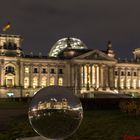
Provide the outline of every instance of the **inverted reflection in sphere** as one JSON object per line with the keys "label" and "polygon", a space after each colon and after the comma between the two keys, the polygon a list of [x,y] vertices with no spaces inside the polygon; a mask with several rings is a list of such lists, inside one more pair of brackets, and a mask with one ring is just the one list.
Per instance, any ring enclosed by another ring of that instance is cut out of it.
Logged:
{"label": "inverted reflection in sphere", "polygon": [[28,114],[30,123],[34,130],[40,135],[45,137],[49,139],[63,139],[73,134],[78,128],[80,124],[83,117],[83,111],[81,103],[79,99],[73,94],[72,90],[69,89],[64,87],[58,86],[51,86],[44,88],[37,92],[33,98],[30,105]]}

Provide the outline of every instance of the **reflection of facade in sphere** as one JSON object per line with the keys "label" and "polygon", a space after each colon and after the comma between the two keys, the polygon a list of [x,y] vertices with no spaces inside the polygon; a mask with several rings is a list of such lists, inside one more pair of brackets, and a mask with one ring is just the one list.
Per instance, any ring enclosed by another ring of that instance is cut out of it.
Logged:
{"label": "reflection of facade in sphere", "polygon": [[83,111],[82,106],[80,101],[73,93],[73,91],[67,88],[60,86],[51,86],[42,89],[36,93],[31,102],[30,107],[28,113],[30,123],[33,128],[38,134],[48,138],[51,139],[62,139],[67,137],[73,134],[78,128],[79,127],[83,117]]}
{"label": "reflection of facade in sphere", "polygon": [[62,99],[62,101],[58,101],[54,98],[55,99],[51,99],[48,103],[47,101],[43,102],[39,102],[38,106],[38,110],[47,109],[67,109],[71,106],[68,106],[68,102],[67,99]]}

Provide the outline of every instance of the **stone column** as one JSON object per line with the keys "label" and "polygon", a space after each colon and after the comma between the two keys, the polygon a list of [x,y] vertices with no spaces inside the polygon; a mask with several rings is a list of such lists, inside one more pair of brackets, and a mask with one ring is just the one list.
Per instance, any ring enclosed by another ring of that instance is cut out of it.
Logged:
{"label": "stone column", "polygon": [[108,88],[109,86],[109,82],[108,84],[109,78],[109,74],[108,76],[109,71],[108,70],[108,66],[106,64],[104,71],[105,69],[105,74],[104,72],[105,75],[104,76],[105,80],[104,78],[105,82],[105,88]]}
{"label": "stone column", "polygon": [[96,66],[92,65],[92,87],[95,88],[96,86],[96,80],[95,77],[96,79],[95,74],[96,76],[95,71],[95,67]]}
{"label": "stone column", "polygon": [[128,70],[129,69],[125,68],[125,75],[124,86],[126,90],[127,88],[127,78],[128,80],[127,74]]}
{"label": "stone column", "polygon": [[89,65],[86,66],[87,70],[87,78],[86,76],[87,80],[87,90],[89,90],[90,86],[90,74],[89,69]]}
{"label": "stone column", "polygon": [[56,63],[55,68],[55,74],[56,72],[55,77],[55,85],[58,85],[58,81],[59,77],[58,72],[59,67]]}
{"label": "stone column", "polygon": [[33,85],[33,66],[34,65],[30,64],[29,73],[30,73],[29,77],[30,75],[29,80],[29,87],[31,87],[32,89]]}
{"label": "stone column", "polygon": [[78,83],[77,79],[78,81],[77,77],[78,79],[77,74],[77,65],[74,65],[74,85],[75,89],[74,87],[76,96],[78,93],[77,91],[78,87]]}
{"label": "stone column", "polygon": [[92,84],[92,65],[90,65],[90,87],[94,86]]}
{"label": "stone column", "polygon": [[19,85],[23,87],[24,85],[24,69],[23,62],[20,62],[20,76],[19,80],[20,79],[19,83],[21,84]]}
{"label": "stone column", "polygon": [[5,76],[4,64],[4,60],[2,60],[1,63],[1,86],[4,86],[5,84],[5,80],[4,76]]}
{"label": "stone column", "polygon": [[137,69],[137,80],[136,78],[137,82],[136,81],[137,84],[136,86],[138,90],[139,88],[139,69]]}
{"label": "stone column", "polygon": [[133,77],[134,79],[133,72],[135,70],[131,69],[131,82],[130,86],[132,90],[133,88]]}
{"label": "stone column", "polygon": [[118,84],[117,86],[120,90],[121,85],[120,87],[121,74],[121,68],[118,68]]}
{"label": "stone column", "polygon": [[77,66],[77,82],[78,94],[79,94],[81,87],[81,74],[80,67],[82,66],[78,65]]}
{"label": "stone column", "polygon": [[50,65],[48,63],[47,68],[48,72],[47,73],[47,86],[51,85],[50,84]]}
{"label": "stone column", "polygon": [[75,78],[75,65],[73,64],[71,64],[71,77],[72,75],[71,80],[71,84],[72,88],[75,88],[75,80],[74,82]]}
{"label": "stone column", "polygon": [[19,78],[20,68],[19,64],[20,66],[19,62],[16,63],[15,72],[15,77],[14,84],[15,86],[19,86]]}
{"label": "stone column", "polygon": [[106,72],[105,65],[103,65],[103,89],[105,89],[106,85]]}
{"label": "stone column", "polygon": [[85,87],[85,72],[84,65],[82,66],[83,68],[83,87]]}
{"label": "stone column", "polygon": [[82,65],[79,65],[79,71],[81,75],[81,80],[80,78],[81,83],[80,83],[82,88],[83,84],[83,70]]}
{"label": "stone column", "polygon": [[103,86],[103,66],[101,64],[99,67],[99,88],[101,88],[102,90]]}
{"label": "stone column", "polygon": [[94,73],[95,81],[95,88],[97,88],[97,67],[96,69],[97,66],[95,64],[94,68],[95,66],[95,75]]}
{"label": "stone column", "polygon": [[109,78],[108,84],[110,88],[110,89],[114,88],[114,70],[113,66],[110,66],[108,70],[108,80]]}
{"label": "stone column", "polygon": [[97,77],[96,80],[97,78],[97,83],[96,87],[99,88],[99,66],[96,67],[96,73]]}
{"label": "stone column", "polygon": [[64,67],[63,65],[64,72],[64,76],[63,79],[64,77],[63,85],[68,87],[72,87],[72,67],[70,63],[66,64]]}
{"label": "stone column", "polygon": [[40,64],[38,67],[38,86],[40,89],[42,81],[41,76],[41,72],[42,66]]}

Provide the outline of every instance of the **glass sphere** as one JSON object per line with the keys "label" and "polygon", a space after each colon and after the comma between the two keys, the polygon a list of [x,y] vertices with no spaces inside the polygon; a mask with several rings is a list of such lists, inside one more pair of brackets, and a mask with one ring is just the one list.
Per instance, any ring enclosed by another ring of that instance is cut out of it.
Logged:
{"label": "glass sphere", "polygon": [[79,127],[83,117],[83,111],[82,106],[80,101],[73,93],[73,91],[67,88],[60,86],[50,86],[42,89],[37,92],[33,98],[30,105],[28,113],[29,120],[32,127],[38,134],[45,137],[49,139],[58,140],[63,139],[73,134],[78,128]]}

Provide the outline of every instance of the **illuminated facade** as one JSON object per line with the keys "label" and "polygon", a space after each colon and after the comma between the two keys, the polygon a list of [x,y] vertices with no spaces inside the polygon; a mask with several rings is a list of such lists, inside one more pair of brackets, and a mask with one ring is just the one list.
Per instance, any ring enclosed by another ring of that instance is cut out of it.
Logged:
{"label": "illuminated facade", "polygon": [[46,101],[42,103],[43,102],[39,102],[37,109],[38,110],[51,109],[70,109],[70,105],[69,107],[67,99],[62,99],[62,101],[58,101],[55,99],[51,99],[50,101],[46,102]]}
{"label": "illuminated facade", "polygon": [[88,93],[94,93],[94,91],[112,92],[116,93],[119,92],[123,93],[134,92],[137,94],[140,94],[140,49],[135,49],[133,53],[134,55],[133,60],[129,61],[127,59],[123,60],[116,58],[110,41],[107,45],[105,51],[101,51],[97,49],[89,50],[85,44],[78,39],[72,38],[65,38],[58,41],[52,48],[48,56],[42,56],[40,53],[37,57],[32,53],[29,55],[24,54],[21,48],[22,37],[17,35],[7,35],[1,34],[0,37],[0,97],[18,97],[33,96],[35,92],[44,87],[52,85],[58,85],[68,87],[73,89],[75,93],[79,96]]}

